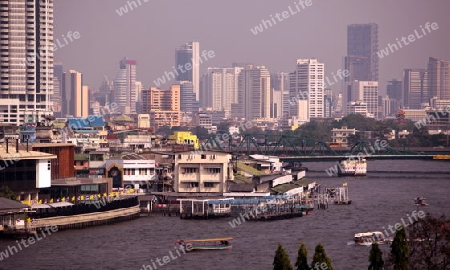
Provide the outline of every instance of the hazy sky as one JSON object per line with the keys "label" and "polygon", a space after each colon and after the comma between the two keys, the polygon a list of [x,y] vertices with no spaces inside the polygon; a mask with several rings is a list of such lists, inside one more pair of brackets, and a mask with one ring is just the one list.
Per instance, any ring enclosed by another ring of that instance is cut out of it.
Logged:
{"label": "hazy sky", "polygon": [[[379,49],[385,48],[387,44],[396,42],[396,38],[412,34],[427,22],[436,22],[439,28],[380,60],[380,85],[381,93],[385,92],[386,81],[392,78],[401,79],[403,68],[425,68],[430,56],[445,60],[450,60],[450,0],[312,0],[312,5],[256,35],[249,30],[277,13],[289,10],[289,5],[296,12],[294,0],[222,0],[139,0],[138,7],[121,16],[115,11],[133,1],[117,0],[55,0],[55,39],[60,39],[70,31],[78,31],[81,37],[55,51],[55,60],[63,62],[65,70],[74,69],[84,74],[84,83],[97,88],[105,75],[110,79],[114,79],[121,57],[138,60],[138,80],[142,81],[145,88],[154,86],[153,80],[163,75],[165,71],[171,71],[174,64],[174,48],[188,41],[196,40],[200,42],[200,50],[213,50],[216,56],[208,61],[201,67],[203,71],[207,66],[230,67],[232,62],[250,62],[268,67],[271,72],[281,71],[293,72],[297,58],[316,58],[325,65],[327,75],[342,68],[342,59],[346,52],[346,30],[348,24],[373,22],[379,24]],[[340,84],[332,86],[333,90],[340,90]]]}

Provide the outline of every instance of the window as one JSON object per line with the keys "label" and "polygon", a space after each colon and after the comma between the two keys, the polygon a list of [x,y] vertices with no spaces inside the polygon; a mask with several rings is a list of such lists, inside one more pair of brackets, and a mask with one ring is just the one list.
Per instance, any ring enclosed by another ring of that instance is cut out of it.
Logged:
{"label": "window", "polygon": [[221,168],[206,168],[206,171],[210,174],[217,174],[221,172]]}
{"label": "window", "polygon": [[209,182],[205,182],[204,185],[205,188],[210,188],[214,187],[215,183]]}
{"label": "window", "polygon": [[201,159],[206,159],[206,155],[204,154],[202,154],[201,157]]}
{"label": "window", "polygon": [[198,172],[198,168],[184,168],[184,173],[197,173]]}
{"label": "window", "polygon": [[192,182],[188,183],[188,184],[190,188],[199,187],[199,183],[197,182]]}

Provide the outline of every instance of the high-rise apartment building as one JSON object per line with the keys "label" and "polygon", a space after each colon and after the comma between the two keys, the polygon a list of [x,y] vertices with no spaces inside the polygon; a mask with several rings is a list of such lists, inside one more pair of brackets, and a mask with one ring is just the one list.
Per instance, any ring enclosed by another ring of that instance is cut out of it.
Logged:
{"label": "high-rise apartment building", "polygon": [[292,73],[290,73],[290,117],[297,117],[300,121],[304,121],[308,122],[311,118],[320,118],[324,117],[324,75],[325,69],[324,64],[317,61],[317,59],[297,59],[296,70]]}
{"label": "high-rise apartment building", "polygon": [[378,118],[378,96],[379,90],[377,81],[354,81],[352,89],[353,89],[352,96],[354,96],[354,101],[361,101],[367,105],[367,110],[370,117]]}
{"label": "high-rise apartment building", "polygon": [[429,78],[427,69],[405,69],[403,73],[403,103],[405,108],[412,109],[421,109],[423,103],[428,103],[430,98],[429,89],[428,78]]}
{"label": "high-rise apartment building", "polygon": [[379,59],[377,54],[378,50],[378,25],[374,23],[370,23],[368,24],[352,24],[347,26],[347,55],[344,59],[344,69],[349,71],[349,76],[344,79],[343,88],[344,108],[347,107],[345,103],[356,99],[350,95],[353,91],[351,88],[355,80],[360,81],[378,81]]}
{"label": "high-rise apartment building", "polygon": [[120,61],[119,65],[119,69],[115,78],[114,83],[114,101],[117,105],[119,112],[124,113],[136,113],[136,105],[138,101],[138,90],[139,84],[136,84],[136,69],[137,61],[125,58]]}
{"label": "high-rise apartment building", "polygon": [[232,104],[231,114],[235,117],[244,118],[247,120],[258,119],[269,119],[271,114],[270,107],[271,109],[270,90],[270,74],[268,69],[264,66],[255,66],[249,65],[242,70],[239,75],[238,88],[238,100],[236,104]]}
{"label": "high-rise apartment building", "polygon": [[435,58],[430,57],[428,63],[428,82],[430,98],[436,97],[442,100],[450,100],[450,61],[445,61],[439,60]]}
{"label": "high-rise apartment building", "polygon": [[50,97],[53,90],[53,49],[54,45],[53,30],[53,0],[0,0],[0,20],[1,24],[0,35],[0,49],[1,53],[0,62],[0,122],[17,124],[40,121],[42,115],[50,114],[51,104]]}
{"label": "high-rise apartment building", "polygon": [[[200,64],[201,60],[200,57],[200,53],[199,42],[190,42],[176,48],[175,53],[175,64],[174,69],[178,70],[176,76],[176,81],[188,81],[192,82],[194,88],[194,92],[196,96],[196,100],[199,100],[200,90]],[[188,70],[186,67],[186,64],[192,68]]]}
{"label": "high-rise apartment building", "polygon": [[89,104],[88,87],[83,85],[83,74],[74,70],[70,70],[63,73],[62,82],[63,80],[62,101],[62,116],[83,117],[87,117],[89,112]]}
{"label": "high-rise apartment building", "polygon": [[238,81],[239,75],[243,68],[239,67],[226,68],[222,68],[208,67],[207,71],[203,77],[204,85],[201,97],[202,100],[205,101],[206,107],[210,107],[214,110],[219,111],[225,110],[229,113],[231,109],[231,104],[238,103]]}

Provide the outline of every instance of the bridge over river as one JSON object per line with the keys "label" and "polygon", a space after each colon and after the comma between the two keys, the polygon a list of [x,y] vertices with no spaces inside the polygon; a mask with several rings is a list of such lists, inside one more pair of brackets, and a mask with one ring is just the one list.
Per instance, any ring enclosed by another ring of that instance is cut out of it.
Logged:
{"label": "bridge over river", "polygon": [[411,147],[406,144],[400,147],[393,147],[389,146],[389,141],[385,140],[377,140],[373,142],[359,141],[350,147],[332,147],[327,142],[320,140],[298,136],[284,135],[258,134],[249,134],[237,136],[226,134],[212,136],[201,146],[199,151],[217,149],[229,152],[235,155],[246,155],[257,154],[264,155],[279,156],[282,161],[330,161],[339,160],[351,156],[363,156],[367,159],[429,159],[450,160],[450,147]]}

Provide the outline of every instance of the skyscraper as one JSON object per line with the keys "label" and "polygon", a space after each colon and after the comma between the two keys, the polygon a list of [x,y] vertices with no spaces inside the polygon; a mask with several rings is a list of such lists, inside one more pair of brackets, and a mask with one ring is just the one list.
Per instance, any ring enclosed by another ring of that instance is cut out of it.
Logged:
{"label": "skyscraper", "polygon": [[[190,42],[176,48],[175,53],[175,65],[174,69],[179,69],[176,76],[176,81],[188,81],[192,82],[193,86],[194,93],[196,94],[196,100],[199,100],[200,84],[200,57],[200,53],[199,42]],[[186,68],[186,63],[190,64],[191,69]],[[180,66],[186,69],[179,68]]]}
{"label": "skyscraper", "polygon": [[136,113],[136,104],[138,101],[138,84],[136,84],[136,69],[137,61],[124,58],[120,62],[118,71],[114,81],[114,101],[117,105],[119,112],[124,113]]}
{"label": "skyscraper", "polygon": [[202,100],[207,99],[207,103],[213,110],[220,111],[224,110],[230,112],[231,108],[231,104],[238,103],[238,81],[239,75],[243,68],[239,67],[225,68],[221,68],[209,67],[204,77],[204,86],[202,96]]}
{"label": "skyscraper", "polygon": [[19,124],[24,122],[39,121],[41,115],[50,114],[51,103],[50,99],[53,89],[53,0],[0,0],[1,27],[0,34],[0,49],[2,53],[0,61],[0,89],[1,93],[0,104],[0,122]]}
{"label": "skyscraper", "polygon": [[353,91],[351,88],[355,80],[362,81],[378,81],[379,58],[377,54],[378,50],[378,25],[374,23],[370,23],[368,24],[352,24],[347,26],[347,55],[344,59],[344,69],[348,70],[350,75],[345,78],[343,88],[344,100],[344,108],[347,107],[345,103],[356,99],[350,96]]}
{"label": "skyscraper", "polygon": [[232,108],[231,112],[233,116],[250,120],[255,119],[270,118],[271,113],[270,112],[271,105],[270,94],[270,74],[268,70],[265,66],[255,66],[249,65],[242,70],[239,75],[238,88],[238,100],[236,104],[232,104]]}
{"label": "skyscraper", "polygon": [[70,70],[63,73],[63,80],[62,103],[62,116],[83,117],[87,117],[89,112],[89,106],[88,87],[83,85],[83,78],[82,73],[78,72],[74,70]]}
{"label": "skyscraper", "polygon": [[414,109],[420,109],[422,103],[429,102],[430,97],[429,93],[428,78],[428,71],[425,69],[405,69],[403,73],[403,103],[405,108]]}
{"label": "skyscraper", "polygon": [[317,61],[317,59],[298,59],[296,65],[296,70],[290,74],[290,104],[291,102],[290,113],[290,117],[296,117],[301,121],[309,122],[311,118],[319,118],[324,117],[324,75],[325,71],[324,64]]}
{"label": "skyscraper", "polygon": [[428,82],[430,98],[436,97],[441,100],[450,100],[450,61],[445,61],[439,60],[435,58],[430,57],[428,64]]}

